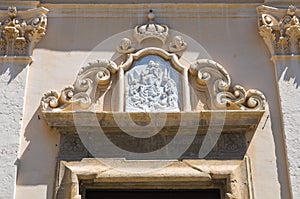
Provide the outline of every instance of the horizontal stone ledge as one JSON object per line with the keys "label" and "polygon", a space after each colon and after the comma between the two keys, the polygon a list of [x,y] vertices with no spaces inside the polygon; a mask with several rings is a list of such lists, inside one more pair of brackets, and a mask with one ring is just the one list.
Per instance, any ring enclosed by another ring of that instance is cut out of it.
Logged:
{"label": "horizontal stone ledge", "polygon": [[0,56],[0,62],[1,64],[10,63],[16,63],[16,65],[23,64],[29,64],[29,65],[33,62],[33,58],[30,56]]}
{"label": "horizontal stone ledge", "polygon": [[237,4],[233,3],[229,4],[221,3],[170,3],[132,4],[56,4],[46,3],[41,5],[51,10],[48,17],[111,17],[115,18],[118,17],[144,17],[146,21],[148,12],[151,8],[155,14],[157,18],[164,17],[180,17],[195,18],[202,17],[200,18],[223,17],[257,17],[256,8],[262,4],[254,3],[249,3]]}
{"label": "horizontal stone ledge", "polygon": [[300,60],[300,55],[275,55],[271,57],[271,61],[287,61],[296,60]]}
{"label": "horizontal stone ledge", "polygon": [[156,112],[151,113],[133,112],[126,113],[124,112],[96,112],[82,111],[78,112],[72,111],[58,112],[44,111],[43,114],[50,127],[57,128],[62,133],[75,130],[76,128],[85,129],[88,131],[92,131],[100,127],[105,130],[110,130],[113,132],[119,131],[119,128],[130,128],[130,130],[137,130],[146,129],[151,130],[151,128],[156,129],[157,127],[172,131],[172,128],[183,128],[186,130],[198,128],[202,128],[204,130],[212,126],[214,127],[223,128],[229,131],[232,130],[236,131],[238,130],[255,129],[260,121],[264,111],[243,111],[239,110],[235,111],[212,111],[190,112],[166,112],[162,113]]}

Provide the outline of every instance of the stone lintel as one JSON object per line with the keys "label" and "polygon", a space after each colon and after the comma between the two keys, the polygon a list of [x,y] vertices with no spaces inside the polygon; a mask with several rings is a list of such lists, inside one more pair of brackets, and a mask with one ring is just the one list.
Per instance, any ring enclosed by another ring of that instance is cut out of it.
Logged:
{"label": "stone lintel", "polygon": [[[56,198],[73,198],[80,199],[84,198],[84,191],[89,188],[108,189],[117,189],[121,187],[127,189],[149,189],[153,188],[160,189],[186,189],[213,188],[221,188],[222,197],[229,198],[253,198],[252,190],[251,171],[248,157],[247,156],[242,160],[228,160],[224,161],[216,160],[170,160],[162,163],[162,160],[142,161],[128,161],[124,159],[113,159],[101,161],[100,159],[84,159],[80,161],[74,161],[70,162],[64,161],[60,161],[56,193]],[[126,170],[126,166],[131,169],[133,164],[136,170]],[[161,165],[160,168],[153,169],[153,165]]]}
{"label": "stone lintel", "polygon": [[258,110],[252,111],[229,110],[227,111],[212,111],[190,112],[157,113],[129,113],[119,112],[121,113],[113,112],[86,112],[82,111],[78,112],[66,111],[68,112],[53,112],[49,111],[43,112],[44,116],[50,127],[56,128],[61,133],[75,133],[76,126],[84,126],[88,129],[93,128],[95,121],[103,128],[112,130],[118,128],[118,126],[125,126],[131,125],[132,120],[136,125],[147,125],[154,128],[157,126],[160,121],[167,120],[163,127],[179,127],[192,128],[196,126],[206,129],[212,125],[223,125],[227,130],[248,129],[255,129],[259,123],[261,118],[265,111]]}

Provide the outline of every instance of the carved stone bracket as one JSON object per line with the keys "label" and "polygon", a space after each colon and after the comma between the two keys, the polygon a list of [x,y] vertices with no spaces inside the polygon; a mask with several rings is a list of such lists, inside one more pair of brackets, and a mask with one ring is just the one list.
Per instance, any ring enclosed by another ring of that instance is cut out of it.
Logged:
{"label": "carved stone bracket", "polygon": [[[23,11],[18,11],[16,7],[9,7],[7,11],[0,11],[0,56],[9,58],[10,57],[30,57],[35,46],[45,34],[46,30],[47,22],[47,16],[48,10],[42,7],[34,9]],[[8,59],[8,61],[13,61],[13,59]]]}
{"label": "carved stone bracket", "polygon": [[299,12],[294,5],[290,5],[287,10],[281,9],[265,6],[258,6],[257,10],[259,17],[259,32],[268,48],[272,56],[277,55],[298,55],[300,52],[300,44],[299,42],[300,36]]}

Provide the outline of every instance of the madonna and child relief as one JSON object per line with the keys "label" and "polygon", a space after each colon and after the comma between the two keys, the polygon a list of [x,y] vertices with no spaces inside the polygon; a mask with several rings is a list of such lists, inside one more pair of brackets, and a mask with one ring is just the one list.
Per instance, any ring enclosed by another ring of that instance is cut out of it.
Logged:
{"label": "madonna and child relief", "polygon": [[133,65],[133,68],[126,73],[126,111],[133,112],[155,112],[166,111],[173,112],[180,111],[180,96],[178,92],[180,86],[179,81],[179,76],[178,72],[173,69],[170,65],[170,63],[157,56],[151,55],[145,57],[138,61]]}

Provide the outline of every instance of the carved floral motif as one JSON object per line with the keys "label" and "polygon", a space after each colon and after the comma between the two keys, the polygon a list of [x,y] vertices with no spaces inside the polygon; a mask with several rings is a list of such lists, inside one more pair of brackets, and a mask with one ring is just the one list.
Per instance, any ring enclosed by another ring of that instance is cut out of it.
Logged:
{"label": "carved floral motif", "polygon": [[33,48],[40,40],[45,34],[46,30],[47,23],[47,19],[46,15],[48,11],[47,9],[41,7],[41,8],[18,12],[16,7],[9,7],[8,10],[7,16],[3,18],[0,22],[0,56],[31,56]]}
{"label": "carved floral motif", "polygon": [[269,7],[263,6],[258,7],[259,19],[259,33],[263,38],[272,56],[273,55],[286,55],[299,54],[300,50],[299,48],[300,30],[299,17],[295,15],[297,10],[295,6],[290,5],[284,15],[280,14],[284,11]]}

